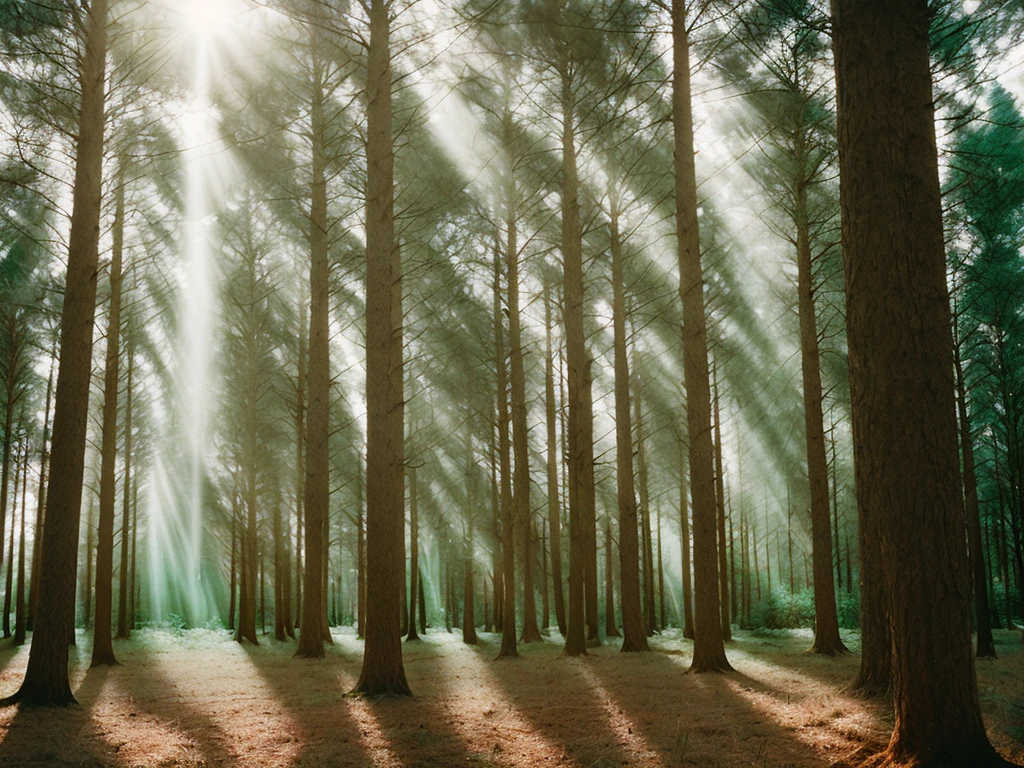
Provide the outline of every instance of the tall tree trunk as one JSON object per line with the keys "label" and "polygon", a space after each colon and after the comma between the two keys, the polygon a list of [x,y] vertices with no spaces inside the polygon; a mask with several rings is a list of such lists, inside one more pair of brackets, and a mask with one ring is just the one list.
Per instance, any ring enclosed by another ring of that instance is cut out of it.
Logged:
{"label": "tall tree trunk", "polygon": [[[25,519],[27,511],[27,489],[29,466],[29,447],[26,439],[24,451],[24,460],[25,468],[23,472],[19,539],[17,587],[15,602],[15,621],[14,646],[22,645],[26,638],[25,591]],[[13,551],[10,556],[13,558]]]}
{"label": "tall tree trunk", "polygon": [[132,471],[133,467],[133,446],[132,437],[134,356],[130,346],[128,350],[125,413],[124,461],[122,507],[122,521],[120,544],[117,639],[129,639],[130,629],[128,620],[129,556],[131,528],[130,522],[131,508],[131,489],[133,485]]}
{"label": "tall tree trunk", "polygon": [[501,276],[500,255],[496,250],[494,264],[494,307],[497,402],[498,457],[500,492],[501,541],[502,557],[502,614],[501,623],[502,639],[498,657],[517,657],[515,609],[515,511],[511,481],[509,420],[506,367],[501,300]]}
{"label": "tall tree trunk", "polygon": [[392,139],[392,84],[389,5],[385,0],[372,0],[370,11],[370,34],[367,77],[367,269],[366,296],[368,325],[367,340],[367,609],[366,640],[362,671],[356,689],[369,696],[384,694],[410,695],[402,658],[401,636],[398,631],[400,590],[405,577],[402,555],[404,532],[404,420],[402,304],[400,255],[394,232],[394,155]]}
{"label": "tall tree trunk", "polygon": [[718,604],[718,571],[715,559],[716,548],[714,471],[711,435],[710,381],[707,356],[707,334],[697,209],[698,205],[693,136],[688,31],[686,25],[685,0],[672,0],[673,61],[673,111],[675,154],[676,217],[680,273],[680,293],[683,309],[683,348],[687,422],[690,445],[689,455],[694,537],[695,615],[694,653],[691,668],[695,673],[731,670],[725,654]]}
{"label": "tall tree trunk", "polygon": [[691,572],[691,559],[689,513],[687,507],[688,490],[686,481],[687,459],[688,454],[680,437],[679,442],[679,490],[680,530],[682,561],[683,621],[683,636],[687,639],[694,639],[693,591]]}
{"label": "tall tree trunk", "polygon": [[656,516],[657,548],[656,552],[657,564],[657,582],[659,610],[659,627],[663,629],[667,626],[666,619],[666,602],[664,578],[662,538],[661,513],[661,505],[659,502],[656,507]]}
{"label": "tall tree trunk", "polygon": [[605,633],[607,637],[620,637],[616,624],[614,596],[614,580],[613,576],[611,519],[609,515],[605,515],[605,540],[604,544],[605,554]]}
{"label": "tall tree trunk", "polygon": [[[808,480],[810,491],[815,613],[815,637],[810,651],[829,656],[835,656],[847,652],[839,634],[834,581],[832,577],[832,561],[827,460],[823,424],[820,358],[815,310],[806,184],[804,178],[798,178],[796,184],[795,216],[797,233],[798,300]],[[797,133],[797,158],[805,158],[803,130]]]}
{"label": "tall tree trunk", "polygon": [[[494,631],[503,632],[502,618],[503,610],[503,554],[501,544],[502,535],[501,508],[502,498],[499,491],[499,464],[496,434],[500,425],[497,407],[499,402],[497,393],[491,404],[492,410],[488,443],[491,495],[492,557],[493,598],[494,606]],[[497,342],[499,329],[497,325],[500,321],[500,297],[497,293],[500,281],[495,277],[495,329]],[[496,369],[498,360],[501,356],[496,355]]]}
{"label": "tall tree trunk", "polygon": [[[508,291],[509,342],[512,431],[514,460],[513,485],[514,517],[520,540],[520,556],[523,584],[523,628],[520,642],[527,643],[539,641],[541,637],[537,623],[533,570],[534,550],[532,542],[533,522],[530,494],[529,450],[524,367],[520,327],[521,323],[519,293],[519,248],[518,244],[515,181],[513,176],[509,181],[510,189],[506,196],[508,209],[506,225],[506,256]],[[511,126],[511,114],[506,112],[506,125]]]}
{"label": "tall tree trunk", "polygon": [[361,465],[357,478],[357,569],[357,637],[361,639],[365,636],[366,601],[365,535],[363,482],[364,472],[363,467]]}
{"label": "tall tree trunk", "polygon": [[970,566],[972,571],[977,629],[977,658],[996,657],[986,583],[985,551],[982,544],[980,517],[971,427],[966,400],[966,391],[960,353],[960,344],[958,318],[954,313],[954,344],[953,349],[957,391],[957,401],[963,469],[963,487],[969,547]]}
{"label": "tall tree trunk", "polygon": [[37,612],[41,577],[40,562],[43,531],[43,518],[46,501],[46,485],[49,460],[49,447],[50,417],[56,365],[56,341],[50,357],[51,359],[45,401],[44,420],[40,452],[40,468],[37,495],[37,510],[34,528],[31,570],[31,580],[27,626],[27,630],[34,631]]}
{"label": "tall tree trunk", "polygon": [[718,561],[720,584],[721,631],[723,639],[727,641],[731,639],[731,632],[728,541],[726,534],[726,518],[723,456],[721,426],[721,416],[717,372],[717,363],[713,367],[713,393],[715,478],[715,493],[717,509],[718,543]]}
{"label": "tall tree trunk", "polygon": [[123,245],[125,206],[125,168],[123,159],[118,169],[115,194],[115,214],[112,232],[112,258],[110,270],[110,303],[106,350],[102,431],[98,542],[96,576],[96,603],[94,637],[91,666],[118,664],[112,646],[112,595],[114,532],[114,510],[116,498],[117,424],[119,378],[121,293],[123,280]]}
{"label": "tall tree trunk", "polygon": [[584,297],[582,239],[578,194],[579,190],[575,136],[574,84],[567,68],[561,72],[562,132],[562,246],[564,278],[564,319],[568,376],[568,444],[570,524],[569,616],[564,654],[571,657],[585,654],[587,641],[597,637],[596,545],[596,506],[594,476],[593,418],[590,365],[584,330]]}
{"label": "tall tree trunk", "polygon": [[[324,522],[329,512],[329,430],[330,408],[329,291],[330,280],[328,254],[324,95],[324,75],[318,22],[311,19],[309,24],[313,57],[313,79],[311,121],[312,165],[311,205],[309,221],[310,249],[310,310],[308,355],[306,381],[308,400],[306,415],[304,508],[305,552],[302,583],[301,628],[296,656],[306,658],[322,658],[324,654],[322,624],[325,597],[323,585],[324,555]],[[368,358],[375,352],[368,338],[367,348]],[[372,398],[375,393],[367,386],[367,395]]]}
{"label": "tall tree trunk", "polygon": [[[295,482],[296,525],[295,554],[295,618],[293,630],[300,627],[301,614],[303,602],[302,591],[304,579],[303,572],[303,542],[305,483],[306,402],[307,392],[307,347],[306,306],[300,299],[299,313],[300,321],[297,369],[296,404],[296,459]],[[359,637],[362,637],[362,625],[360,621]]]}
{"label": "tall tree trunk", "polygon": [[[627,355],[625,290],[621,236],[619,230],[619,203],[617,189],[611,193],[610,220],[613,298],[614,377],[616,445],[616,468],[619,522],[620,597],[624,640],[620,651],[633,652],[648,650],[647,634],[641,609],[640,580],[638,558],[638,538],[637,501],[634,486],[633,449],[633,433],[630,408],[630,373]],[[611,584],[611,549],[610,522],[605,544],[608,549],[608,580]],[[638,443],[643,444],[638,420]],[[614,629],[614,615],[608,623]]]}
{"label": "tall tree trunk", "polygon": [[[95,557],[95,509],[96,497],[94,493],[90,492],[86,528],[85,580],[82,587],[83,623],[84,629],[89,629],[92,625],[93,592]],[[68,639],[69,644],[75,644],[75,613],[70,616],[71,624],[69,628]]]}
{"label": "tall tree trunk", "polygon": [[40,565],[41,574],[39,607],[25,680],[13,699],[38,705],[66,705],[74,702],[68,676],[68,647],[69,617],[73,611],[92,357],[92,341],[95,310],[105,117],[105,84],[107,41],[107,0],[94,0],[81,12],[85,37],[84,53],[79,60],[81,94],[69,252],[61,327],[60,361],[56,393],[50,475]]}
{"label": "tall tree trunk", "polygon": [[471,436],[467,433],[466,448],[466,503],[464,515],[463,564],[463,600],[464,604],[462,628],[463,643],[477,644],[474,598],[474,531],[473,520],[475,512],[475,477]]}
{"label": "tall tree trunk", "polygon": [[229,586],[229,594],[228,629],[234,631],[236,627],[236,614],[238,581],[237,577],[238,569],[238,508],[237,497],[232,498],[232,520]]}
{"label": "tall tree trunk", "polygon": [[554,355],[552,337],[552,315],[550,287],[545,285],[544,295],[546,347],[545,368],[545,392],[547,443],[547,458],[546,462],[547,478],[549,541],[552,585],[556,620],[560,634],[564,637],[566,633],[566,614],[562,570],[560,509],[558,471],[560,453],[556,430],[556,415],[554,385]]}
{"label": "tall tree trunk", "polygon": [[418,556],[419,544],[418,521],[418,492],[416,466],[411,466],[408,471],[410,522],[410,576],[409,599],[410,603],[407,641],[419,640],[416,623],[416,613],[418,593],[417,584],[419,573],[419,561]]}
{"label": "tall tree trunk", "polygon": [[655,600],[652,534],[650,511],[648,472],[642,412],[641,380],[638,374],[634,374],[636,390],[634,396],[637,462],[637,476],[639,487],[639,504],[642,554],[643,598],[643,625],[647,636],[653,635],[655,628]]}
{"label": "tall tree trunk", "polygon": [[838,128],[855,471],[859,501],[881,518],[870,530],[879,533],[883,577],[892,632],[892,685],[896,724],[884,759],[888,764],[1006,766],[990,745],[981,716],[972,654],[968,600],[963,588],[967,571],[963,503],[959,487],[951,328],[935,131],[928,34],[931,12],[927,0],[899,0],[883,5],[865,0],[833,0],[834,46],[838,101]]}
{"label": "tall tree trunk", "polygon": [[283,641],[287,638],[288,620],[284,608],[284,603],[286,592],[284,584],[287,567],[284,556],[284,542],[285,534],[283,524],[282,501],[279,496],[274,502],[273,525],[274,569],[273,573],[274,585],[273,591],[274,607],[274,632],[276,641]]}
{"label": "tall tree trunk", "polygon": [[16,524],[16,519],[18,508],[18,490],[21,483],[22,472],[27,473],[27,452],[23,454],[24,444],[16,450],[15,461],[15,472],[8,549],[3,612],[3,635],[4,639],[12,637],[10,618],[12,607],[14,579],[14,547]]}

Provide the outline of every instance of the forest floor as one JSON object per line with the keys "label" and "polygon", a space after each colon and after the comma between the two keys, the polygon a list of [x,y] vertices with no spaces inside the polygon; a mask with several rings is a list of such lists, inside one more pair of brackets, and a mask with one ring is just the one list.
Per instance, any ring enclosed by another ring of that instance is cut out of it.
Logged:
{"label": "forest floor", "polygon": [[[520,647],[520,659],[495,661],[499,637],[485,634],[476,648],[463,645],[459,634],[431,631],[423,641],[404,644],[405,666],[415,698],[372,700],[346,696],[359,675],[362,645],[350,630],[338,631],[324,661],[293,660],[294,644],[264,640],[259,647],[239,646],[223,631],[142,631],[114,645],[122,666],[89,670],[85,635],[72,651],[72,684],[80,705],[66,710],[0,709],[0,767],[80,766],[208,768],[226,766],[260,768],[330,766],[346,767],[459,766],[534,768],[541,766],[674,768],[678,766],[784,768],[853,765],[865,753],[885,746],[892,718],[882,702],[862,699],[844,690],[859,666],[855,654],[831,660],[803,652],[811,643],[810,631],[737,632],[727,651],[736,672],[725,675],[686,675],[692,645],[671,631],[652,639],[653,653],[621,656],[614,641],[592,650],[586,659],[560,659],[561,638]],[[1001,631],[996,633],[999,659],[977,662],[981,699],[991,739],[1005,756],[1024,762],[1024,652],[1019,633]],[[15,691],[24,671],[29,649],[0,644],[0,696]],[[848,645],[856,648],[857,634],[846,634]]]}

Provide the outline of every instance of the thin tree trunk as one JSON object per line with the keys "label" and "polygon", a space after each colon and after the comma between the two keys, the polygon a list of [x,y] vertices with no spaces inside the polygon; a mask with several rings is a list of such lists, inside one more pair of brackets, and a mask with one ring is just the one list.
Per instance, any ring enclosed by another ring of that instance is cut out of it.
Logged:
{"label": "thin tree trunk", "polygon": [[892,687],[896,721],[884,764],[1006,766],[988,741],[978,699],[970,631],[964,514],[960,487],[953,357],[928,34],[932,14],[927,0],[899,0],[883,5],[863,0],[833,0],[834,46],[838,102],[838,128],[854,457],[858,500],[880,518],[868,531],[879,534],[881,562],[892,636]]}
{"label": "thin tree trunk", "polygon": [[3,638],[8,638],[12,637],[10,618],[13,600],[14,574],[14,547],[16,524],[16,518],[18,510],[18,491],[21,481],[22,472],[27,472],[27,452],[22,456],[23,445],[16,450],[15,461],[14,492],[12,500],[11,523],[9,534],[8,553],[5,586],[3,614]]}
{"label": "thin tree trunk", "polygon": [[550,292],[550,287],[545,284],[544,295],[546,348],[545,365],[545,393],[547,444],[547,458],[546,462],[547,476],[548,516],[551,575],[556,620],[560,634],[564,637],[566,633],[566,617],[562,570],[558,465],[559,449],[556,430],[556,416],[554,386],[554,355],[552,337],[552,314]]}
{"label": "thin tree trunk", "polygon": [[119,378],[121,294],[123,281],[123,245],[125,206],[125,169],[123,159],[118,169],[114,220],[112,232],[113,245],[110,272],[110,303],[106,350],[101,456],[98,542],[96,574],[96,610],[91,667],[118,664],[112,646],[112,594],[115,502],[116,498],[117,423]]}
{"label": "thin tree trunk", "polygon": [[494,264],[494,306],[497,401],[497,415],[502,557],[502,618],[501,622],[502,638],[499,657],[514,657],[518,655],[516,644],[515,597],[515,508],[512,494],[507,383],[506,378],[506,361],[501,303],[501,276],[500,255],[496,250]]}
{"label": "thin tree trunk", "polygon": [[[296,525],[295,554],[295,619],[291,634],[294,638],[294,629],[300,628],[300,624],[303,601],[302,592],[304,579],[303,572],[303,542],[305,483],[305,446],[306,436],[305,417],[307,390],[306,380],[307,374],[307,346],[306,307],[300,299],[299,313],[300,319],[296,395],[296,459],[295,482]],[[360,621],[359,637],[362,637],[362,625]]]}
{"label": "thin tree trunk", "polygon": [[117,639],[129,639],[131,629],[128,622],[129,558],[129,537],[131,533],[130,519],[131,513],[131,489],[133,485],[132,471],[133,467],[133,445],[132,438],[134,354],[130,346],[128,350],[125,414],[124,462],[122,508],[122,522],[120,542],[120,549]]}
{"label": "thin tree trunk", "polygon": [[419,564],[418,501],[418,491],[416,467],[412,465],[408,470],[410,523],[410,577],[409,597],[410,603],[407,641],[419,640],[416,623],[416,614],[418,593],[417,584],[419,573]]}
{"label": "thin tree trunk", "polygon": [[31,583],[27,627],[28,631],[34,631],[37,612],[41,576],[40,561],[43,532],[43,518],[46,502],[47,472],[49,460],[49,440],[50,416],[56,366],[56,341],[52,352],[46,394],[41,448],[37,511],[34,529],[31,571]]}
{"label": "thin tree trunk", "polygon": [[[618,190],[614,188],[610,194],[610,218],[613,300],[614,374],[616,446],[616,469],[619,523],[620,598],[622,613],[623,637],[621,652],[635,652],[648,650],[647,633],[641,607],[640,577],[638,559],[638,510],[634,481],[633,450],[633,426],[631,422],[630,399],[631,378],[627,353],[625,288],[622,247],[619,225],[619,209]],[[610,521],[606,525],[608,601],[611,610],[611,544]],[[637,418],[637,444],[642,447],[641,424]],[[607,620],[609,628],[614,629],[614,611]],[[637,392],[637,408],[639,412],[639,392]],[[647,571],[645,567],[645,587]]]}
{"label": "thin tree trunk", "polygon": [[656,628],[652,533],[651,525],[647,460],[646,455],[646,445],[643,432],[641,386],[640,377],[634,373],[636,391],[634,397],[637,462],[637,477],[639,488],[639,503],[642,556],[643,600],[643,625],[647,636],[653,635]]}
{"label": "thin tree trunk", "polygon": [[[23,460],[25,465],[22,478],[22,489],[18,557],[17,589],[15,603],[15,622],[14,645],[18,646],[24,644],[26,637],[25,594],[25,521],[27,510],[27,491],[29,464],[29,447],[26,439]],[[13,558],[13,551],[10,556]]]}
{"label": "thin tree trunk", "polygon": [[236,618],[238,579],[237,580],[238,566],[238,508],[237,497],[232,498],[232,521],[230,569],[230,575],[228,623],[228,629],[234,631],[236,627]]}
{"label": "thin tree trunk", "polygon": [[462,628],[463,643],[472,645],[477,643],[474,598],[474,531],[473,522],[475,506],[475,477],[471,437],[467,432],[466,447],[466,503],[464,517],[463,560],[463,600],[464,606]]}
{"label": "thin tree trunk", "polygon": [[614,586],[612,558],[612,545],[611,522],[610,516],[605,515],[605,540],[604,544],[605,552],[605,633],[607,637],[619,637],[620,634],[616,626],[616,621],[614,597]]}
{"label": "thin tree trunk", "polygon": [[715,480],[715,491],[717,510],[718,542],[718,561],[720,585],[720,623],[723,640],[731,640],[730,594],[728,558],[727,549],[724,477],[721,425],[721,417],[717,371],[717,363],[713,367],[713,392]]}
{"label": "thin tree trunk", "polygon": [[679,444],[680,473],[679,492],[680,522],[682,561],[683,617],[683,636],[687,639],[694,639],[693,591],[691,572],[691,560],[689,515],[687,507],[688,492],[686,478],[687,452],[684,448],[681,438]]}

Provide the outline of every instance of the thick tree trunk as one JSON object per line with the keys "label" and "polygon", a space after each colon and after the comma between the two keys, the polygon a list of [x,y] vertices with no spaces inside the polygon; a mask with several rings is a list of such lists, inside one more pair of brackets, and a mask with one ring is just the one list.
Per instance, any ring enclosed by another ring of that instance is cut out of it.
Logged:
{"label": "thick tree trunk", "polygon": [[[306,384],[308,396],[304,455],[305,477],[303,500],[305,547],[302,577],[301,625],[296,656],[306,658],[323,658],[324,648],[321,616],[324,609],[324,523],[329,513],[329,430],[330,408],[329,291],[330,280],[328,254],[327,209],[323,64],[320,58],[320,33],[314,20],[309,23],[313,53],[313,82],[311,115],[312,171],[311,204],[309,221],[310,249],[310,309],[308,354]],[[375,352],[368,340],[367,348],[368,358]],[[368,397],[374,395],[367,386]]]}
{"label": "thick tree trunk", "polygon": [[61,327],[60,361],[56,392],[51,465],[40,565],[41,574],[39,607],[25,680],[13,699],[39,705],[66,705],[74,702],[68,678],[68,647],[69,617],[73,612],[92,356],[92,341],[95,310],[105,117],[105,81],[107,41],[107,0],[93,0],[83,15],[85,39],[84,53],[79,60],[81,99],[68,262]]}
{"label": "thick tree trunk", "polygon": [[597,636],[596,547],[596,508],[594,472],[593,423],[590,360],[586,347],[584,327],[584,299],[582,239],[578,194],[579,188],[575,139],[574,85],[566,70],[561,75],[562,121],[562,247],[564,278],[564,318],[568,375],[568,444],[570,524],[569,616],[564,654],[571,657],[585,654],[587,641]]}
{"label": "thick tree trunk", "polygon": [[714,471],[711,435],[710,380],[708,369],[704,285],[700,254],[690,78],[689,44],[684,0],[672,0],[673,58],[673,111],[675,154],[676,217],[680,273],[680,293],[683,309],[683,350],[686,391],[694,538],[695,614],[694,653],[691,669],[694,673],[731,670],[725,654],[718,604],[718,571],[715,559],[716,549]]}
{"label": "thick tree trunk", "polygon": [[[822,410],[822,391],[817,326],[815,311],[806,187],[802,178],[797,180],[796,188],[795,213],[797,234],[798,300],[808,479],[810,490],[815,613],[815,636],[811,651],[834,657],[847,651],[839,635],[838,620],[834,581],[832,577],[832,559],[829,502],[828,473]],[[797,157],[803,158],[803,133],[797,136]]]}
{"label": "thick tree trunk", "polygon": [[[633,439],[630,405],[630,373],[627,355],[625,289],[617,194],[613,191],[611,201],[610,220],[613,296],[614,379],[616,444],[616,468],[619,522],[620,597],[624,640],[620,651],[631,652],[648,650],[647,635],[641,610],[640,580],[638,558],[638,539],[637,500],[634,486]],[[611,580],[610,527],[607,536],[609,585]],[[608,623],[614,628],[613,617]]]}
{"label": "thick tree trunk", "polygon": [[122,160],[117,177],[115,215],[112,232],[112,258],[110,270],[110,303],[106,350],[102,429],[98,541],[96,575],[96,609],[91,666],[118,664],[112,646],[112,595],[114,531],[114,510],[116,498],[117,425],[119,378],[121,294],[123,279],[123,243],[125,210],[124,165]]}
{"label": "thick tree trunk", "polygon": [[877,514],[883,577],[892,631],[892,685],[896,721],[884,764],[926,766],[1005,766],[988,741],[980,711],[972,654],[968,599],[963,589],[967,573],[963,504],[959,486],[950,311],[946,276],[928,36],[931,13],[927,0],[900,0],[884,5],[864,0],[834,0],[834,46],[837,81],[841,192],[855,470],[859,501]]}
{"label": "thick tree trunk", "polygon": [[367,599],[366,640],[362,671],[355,689],[371,697],[382,694],[410,695],[402,658],[401,636],[398,631],[400,590],[405,577],[402,555],[404,532],[404,421],[402,305],[400,256],[394,230],[394,155],[392,139],[392,84],[389,6],[385,0],[373,0],[370,9],[370,34],[367,77],[367,280],[366,285],[367,321]]}
{"label": "thick tree trunk", "polygon": [[548,516],[551,575],[556,620],[560,634],[564,637],[566,633],[566,614],[562,571],[559,486],[558,480],[559,450],[556,428],[556,413],[554,389],[554,356],[552,338],[552,316],[550,287],[544,287],[546,349],[545,368],[545,404],[546,408],[547,452],[546,466],[547,474]]}

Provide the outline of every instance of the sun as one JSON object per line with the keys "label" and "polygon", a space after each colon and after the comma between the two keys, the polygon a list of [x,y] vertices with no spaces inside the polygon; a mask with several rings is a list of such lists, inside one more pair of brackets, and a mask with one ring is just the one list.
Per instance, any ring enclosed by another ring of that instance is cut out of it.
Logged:
{"label": "sun", "polygon": [[236,4],[230,0],[188,0],[183,6],[181,10],[183,26],[191,36],[206,40],[221,36],[232,23],[238,12]]}

